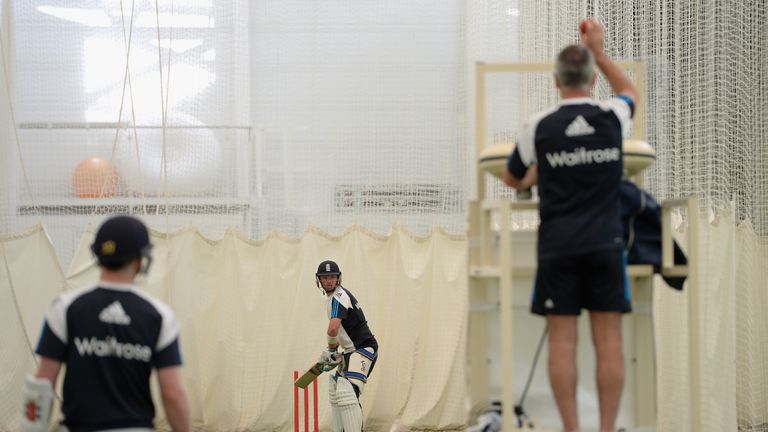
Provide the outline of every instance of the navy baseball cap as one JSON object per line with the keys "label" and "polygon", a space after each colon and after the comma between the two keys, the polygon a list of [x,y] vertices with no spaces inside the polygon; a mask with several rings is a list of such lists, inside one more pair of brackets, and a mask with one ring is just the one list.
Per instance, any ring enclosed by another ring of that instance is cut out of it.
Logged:
{"label": "navy baseball cap", "polygon": [[113,268],[125,264],[134,259],[147,255],[151,246],[147,227],[138,219],[132,216],[123,215],[112,217],[105,221],[98,230],[95,240],[91,247],[92,252],[96,255],[100,265]]}

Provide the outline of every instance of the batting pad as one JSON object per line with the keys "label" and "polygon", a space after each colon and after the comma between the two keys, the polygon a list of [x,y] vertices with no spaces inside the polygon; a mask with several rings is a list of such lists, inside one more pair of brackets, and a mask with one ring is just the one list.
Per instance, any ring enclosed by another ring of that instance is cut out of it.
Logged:
{"label": "batting pad", "polygon": [[344,432],[358,432],[362,431],[363,418],[361,406],[358,403],[353,405],[341,406],[339,408],[339,413]]}
{"label": "batting pad", "polygon": [[362,430],[362,426],[363,420],[361,407],[351,383],[345,377],[338,377],[336,385],[336,398],[338,406],[338,411],[341,424],[343,428],[344,432],[358,432]]}
{"label": "batting pad", "polygon": [[337,386],[337,380],[335,375],[329,375],[329,401],[331,405],[331,409],[333,417],[333,424],[332,424],[334,432],[341,432],[343,428],[340,415],[336,392]]}

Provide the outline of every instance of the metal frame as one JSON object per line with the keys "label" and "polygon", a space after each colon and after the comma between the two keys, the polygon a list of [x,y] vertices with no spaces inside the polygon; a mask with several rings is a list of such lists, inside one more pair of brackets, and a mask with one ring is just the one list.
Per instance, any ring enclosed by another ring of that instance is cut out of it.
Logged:
{"label": "metal frame", "polygon": [[[702,430],[701,421],[703,408],[702,385],[703,380],[702,373],[701,346],[702,336],[699,324],[701,320],[701,295],[697,288],[699,284],[698,251],[698,222],[699,206],[697,197],[664,201],[662,205],[662,274],[669,276],[687,276],[688,287],[687,294],[688,326],[688,358],[690,374],[690,430],[697,431]],[[688,221],[686,229],[687,245],[686,249],[688,265],[674,265],[674,255],[671,216],[673,209],[684,208],[687,212]]]}
{"label": "metal frame", "polygon": [[[554,70],[554,65],[550,63],[486,63],[478,62],[475,67],[475,156],[479,155],[487,144],[486,127],[485,82],[485,75],[489,73],[523,73],[550,72]],[[635,115],[633,121],[634,125],[632,138],[643,139],[644,121],[644,102],[642,98],[644,91],[644,70],[642,62],[634,62],[624,61],[615,63],[623,69],[631,71],[635,76],[635,86],[639,97],[636,103]],[[481,170],[477,170],[477,200],[483,200],[485,187],[484,174]]]}

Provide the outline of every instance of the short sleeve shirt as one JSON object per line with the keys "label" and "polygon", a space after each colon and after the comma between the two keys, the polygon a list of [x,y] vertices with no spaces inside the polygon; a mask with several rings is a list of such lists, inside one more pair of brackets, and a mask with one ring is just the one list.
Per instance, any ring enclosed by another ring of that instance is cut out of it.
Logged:
{"label": "short sleeve shirt", "polygon": [[346,353],[351,352],[364,347],[370,347],[377,351],[378,347],[377,342],[369,327],[361,306],[355,297],[345,287],[338,286],[332,295],[327,298],[326,305],[327,312],[329,319],[337,318],[341,318],[341,327],[338,338],[341,349]]}
{"label": "short sleeve shirt", "polygon": [[153,428],[154,408],[150,391],[150,378],[152,369],[181,365],[177,323],[171,308],[131,285],[101,283],[96,287],[63,294],[56,298],[47,312],[40,339],[36,350],[37,354],[66,364],[62,409],[65,423],[71,432],[132,428]]}
{"label": "short sleeve shirt", "polygon": [[538,246],[539,257],[544,258],[584,253],[609,248],[620,248],[622,244],[622,232],[620,210],[620,183],[623,173],[622,147],[624,138],[628,135],[634,108],[632,99],[620,95],[601,102],[588,98],[565,99],[551,109],[536,115],[525,125],[514,151],[508,160],[508,169],[513,176],[523,178],[528,166],[537,164],[540,220]]}

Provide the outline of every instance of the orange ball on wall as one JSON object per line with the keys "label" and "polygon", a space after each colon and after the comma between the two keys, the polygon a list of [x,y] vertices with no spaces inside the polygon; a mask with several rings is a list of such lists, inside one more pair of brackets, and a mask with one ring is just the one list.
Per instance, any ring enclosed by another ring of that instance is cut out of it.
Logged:
{"label": "orange ball on wall", "polygon": [[72,178],[75,193],[82,198],[101,198],[111,197],[115,194],[118,184],[118,174],[116,168],[110,161],[97,157],[91,157],[79,163],[75,169]]}

